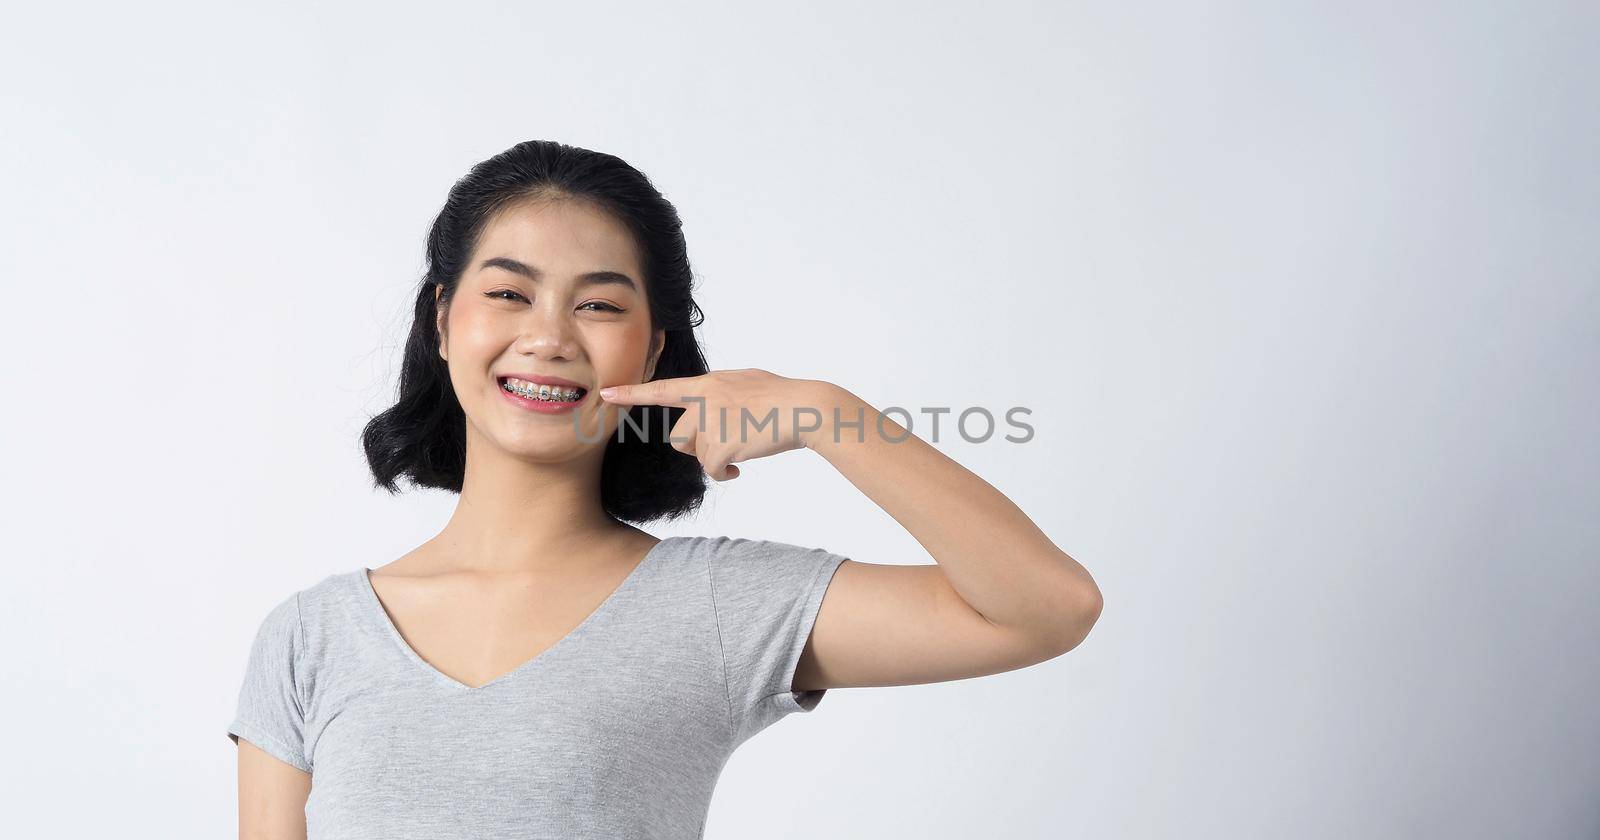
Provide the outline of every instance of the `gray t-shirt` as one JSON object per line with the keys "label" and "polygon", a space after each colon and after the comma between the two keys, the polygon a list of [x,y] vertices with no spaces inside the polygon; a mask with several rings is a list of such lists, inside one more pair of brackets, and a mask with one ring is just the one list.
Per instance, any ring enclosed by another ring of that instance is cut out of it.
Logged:
{"label": "gray t-shirt", "polygon": [[452,838],[701,838],[716,778],[736,747],[789,713],[813,711],[826,691],[791,692],[793,674],[833,574],[845,558],[822,549],[744,538],[688,536],[663,538],[613,593],[570,634],[511,672],[481,687],[468,687],[431,667],[404,641],[371,586],[366,567],[331,575],[283,600],[266,615],[254,640],[229,734],[313,775],[306,810],[308,840],[448,840]]}

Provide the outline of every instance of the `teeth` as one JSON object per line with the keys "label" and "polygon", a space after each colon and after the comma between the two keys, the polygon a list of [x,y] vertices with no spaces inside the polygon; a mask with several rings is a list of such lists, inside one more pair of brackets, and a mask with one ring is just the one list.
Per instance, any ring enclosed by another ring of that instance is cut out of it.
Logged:
{"label": "teeth", "polygon": [[567,402],[577,401],[580,389],[557,386],[535,384],[516,379],[507,379],[502,384],[502,388],[525,398],[548,401]]}

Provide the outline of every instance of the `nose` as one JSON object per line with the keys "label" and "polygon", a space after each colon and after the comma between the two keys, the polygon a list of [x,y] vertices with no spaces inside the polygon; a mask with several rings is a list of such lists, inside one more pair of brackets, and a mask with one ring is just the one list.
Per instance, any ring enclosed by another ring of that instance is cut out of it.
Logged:
{"label": "nose", "polygon": [[574,328],[568,313],[548,306],[532,306],[522,322],[514,350],[520,354],[549,359],[573,359],[577,353]]}

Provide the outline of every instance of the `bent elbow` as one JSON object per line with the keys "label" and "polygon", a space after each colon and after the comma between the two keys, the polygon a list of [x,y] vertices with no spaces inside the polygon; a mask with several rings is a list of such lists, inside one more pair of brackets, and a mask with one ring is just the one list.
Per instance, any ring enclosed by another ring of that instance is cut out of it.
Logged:
{"label": "bent elbow", "polygon": [[1058,650],[1063,654],[1072,650],[1082,643],[1098,620],[1103,610],[1103,597],[1098,588],[1091,583],[1081,595],[1074,599],[1058,643]]}

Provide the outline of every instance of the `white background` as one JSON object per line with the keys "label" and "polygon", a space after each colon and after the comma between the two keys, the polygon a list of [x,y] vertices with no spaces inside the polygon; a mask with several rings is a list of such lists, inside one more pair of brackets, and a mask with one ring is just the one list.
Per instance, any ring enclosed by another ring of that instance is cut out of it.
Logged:
{"label": "white background", "polygon": [[[927,4],[194,4],[32,5],[11,11],[0,39],[3,205],[6,534],[3,599],[6,832],[9,836],[218,838],[235,830],[235,747],[225,738],[251,637],[270,605],[329,574],[388,562],[438,531],[454,506],[450,494],[371,490],[357,433],[390,399],[427,227],[455,177],[518,140],[553,139],[617,154],[647,173],[684,215],[713,368],[754,367],[840,383],[877,406],[1030,407],[1033,441],[968,444],[942,426],[938,446],[1008,494],[1098,579],[1107,605],[1089,640],[1068,655],[1020,672],[936,685],[832,691],[814,714],[791,716],[738,751],[711,805],[708,838],[1594,837],[1599,831],[1600,447],[1595,436],[1600,359],[1600,185],[1596,7],[1589,3]],[[691,521],[649,531],[784,539],[879,563],[931,562],[914,540],[820,458],[802,451],[751,463]]]}

